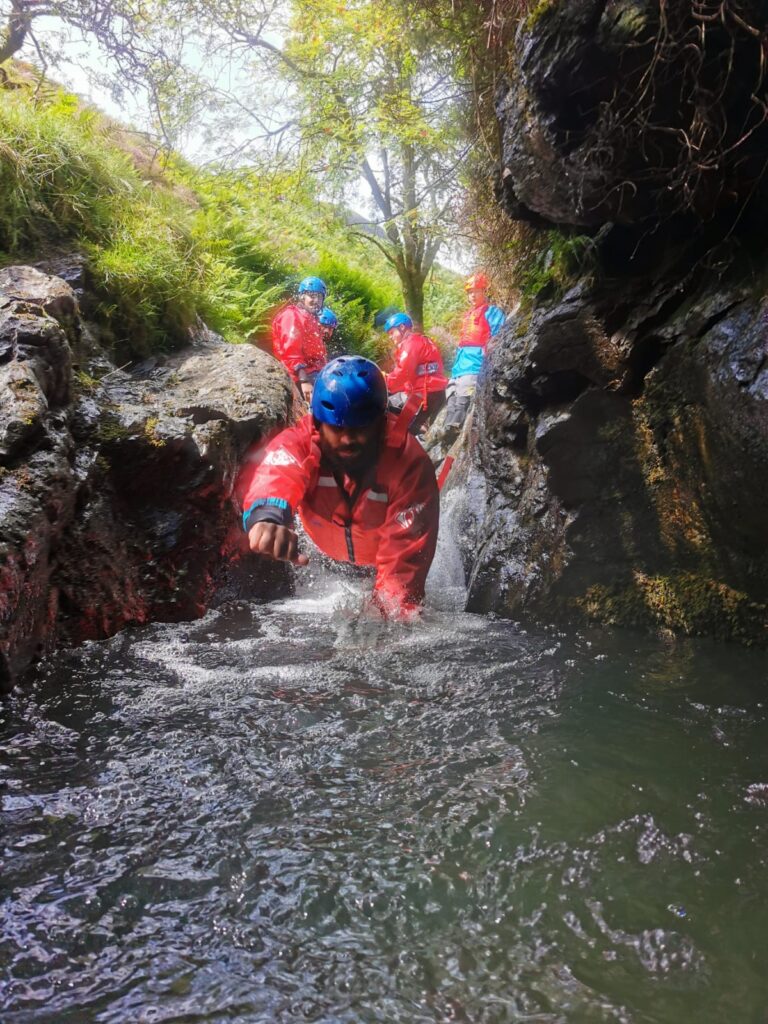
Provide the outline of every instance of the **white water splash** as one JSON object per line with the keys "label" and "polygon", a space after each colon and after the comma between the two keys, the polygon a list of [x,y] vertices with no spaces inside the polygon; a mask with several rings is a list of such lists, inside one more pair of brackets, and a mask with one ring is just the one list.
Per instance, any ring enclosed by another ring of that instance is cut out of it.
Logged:
{"label": "white water splash", "polygon": [[[292,597],[270,603],[273,608],[299,615],[326,616],[350,620],[379,616],[375,612],[369,613],[369,602],[374,574],[372,569],[368,574],[359,567],[332,561],[317,548],[298,524],[302,548],[311,558],[309,567],[297,570],[294,577],[295,593]],[[457,491],[441,496],[441,516],[437,547],[426,585],[426,607],[440,612],[459,613],[464,611],[467,593],[464,570],[458,540],[463,511],[463,495]]]}
{"label": "white water splash", "polygon": [[457,490],[441,495],[441,510],[440,527],[437,548],[427,581],[426,588],[427,605],[439,610],[458,613],[465,609],[467,593],[464,569],[458,539],[464,511],[463,507],[464,495]]}

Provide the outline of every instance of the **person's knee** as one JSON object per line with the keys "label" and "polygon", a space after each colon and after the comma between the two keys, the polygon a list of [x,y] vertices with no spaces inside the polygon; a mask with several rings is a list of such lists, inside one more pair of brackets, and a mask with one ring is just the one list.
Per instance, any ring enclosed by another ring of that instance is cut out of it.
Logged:
{"label": "person's knee", "polygon": [[446,427],[458,428],[462,425],[469,409],[470,399],[466,396],[454,397],[448,409],[445,417]]}

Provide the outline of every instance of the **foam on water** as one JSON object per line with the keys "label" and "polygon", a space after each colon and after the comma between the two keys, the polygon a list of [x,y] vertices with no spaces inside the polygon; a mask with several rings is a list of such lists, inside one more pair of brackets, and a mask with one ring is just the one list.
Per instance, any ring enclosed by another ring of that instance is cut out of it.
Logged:
{"label": "foam on water", "polygon": [[[366,600],[372,589],[373,573],[336,563],[324,556],[312,543],[299,525],[302,549],[310,555],[310,566],[295,570],[295,594],[287,599],[272,603],[277,609],[299,615],[340,616],[348,620],[367,616]],[[436,551],[426,584],[426,608],[455,614],[463,611],[466,601],[466,586],[464,569],[458,539],[463,511],[461,504],[463,497],[457,492],[451,492],[442,499],[439,535]]]}
{"label": "foam on water", "polygon": [[[436,1024],[443,1021],[664,1024],[762,1020],[768,1007],[768,984],[762,962],[768,881],[764,755],[768,738],[763,654],[704,643],[644,640],[630,634],[533,629],[452,610],[432,597],[418,623],[389,623],[361,614],[371,583],[312,563],[292,599],[266,604],[239,602],[191,623],[153,625],[48,660],[32,686],[0,705],[0,907],[0,1021],[10,1024],[147,1024],[158,1021],[263,1024]],[[429,595],[460,586],[447,515]]]}

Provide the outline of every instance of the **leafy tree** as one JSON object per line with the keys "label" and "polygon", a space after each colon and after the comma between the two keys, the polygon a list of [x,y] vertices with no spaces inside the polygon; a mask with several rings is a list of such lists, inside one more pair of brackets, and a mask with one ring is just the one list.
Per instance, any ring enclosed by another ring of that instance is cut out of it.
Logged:
{"label": "leafy tree", "polygon": [[[0,0],[0,18],[5,18],[5,30],[0,29],[0,62],[31,40],[45,64],[54,54],[43,33],[35,34],[35,22],[45,14],[96,40],[105,52],[118,89],[146,89],[162,140],[172,146],[185,123],[200,122],[201,103],[209,106],[218,142],[218,154],[239,165],[251,162],[278,167],[288,158],[301,178],[314,176],[324,192],[342,198],[352,184],[364,182],[371,200],[367,221],[351,226],[354,233],[382,252],[398,274],[406,307],[418,324],[423,322],[425,284],[441,247],[454,235],[460,171],[471,145],[461,107],[466,87],[457,76],[457,34],[443,31],[432,12],[410,0],[108,0]],[[228,67],[235,71],[228,86],[214,73]]]}
{"label": "leafy tree", "polygon": [[[252,88],[218,99],[221,117],[215,135],[227,140],[219,152],[231,156],[233,127],[243,136],[235,150],[238,159],[280,159],[292,161],[300,177],[315,175],[321,187],[342,200],[352,184],[364,182],[370,199],[369,220],[352,226],[354,233],[382,251],[399,276],[406,308],[417,322],[423,322],[425,283],[442,246],[455,235],[457,201],[461,193],[460,172],[472,144],[461,104],[469,87],[458,73],[459,31],[446,32],[422,6],[409,0],[290,0],[285,7],[272,11],[267,23],[243,0],[229,0],[225,9],[214,0],[207,10],[221,39],[228,39],[234,59],[250,69]],[[248,137],[245,126],[250,123],[256,134]]]}
{"label": "leafy tree", "polygon": [[[9,81],[9,60],[20,55],[33,59],[44,79],[50,69],[58,70],[70,60],[81,63],[73,53],[84,39],[97,46],[100,66],[93,68],[93,49],[82,70],[121,105],[127,97],[147,103],[151,127],[166,152],[177,146],[182,132],[199,122],[202,110],[217,99],[217,89],[208,74],[210,59],[230,59],[233,41],[219,29],[219,20],[227,21],[226,0],[217,0],[210,6],[202,0],[0,0],[0,85]],[[252,0],[249,13],[253,23],[266,27],[274,0]]]}
{"label": "leafy tree", "polygon": [[458,103],[463,87],[455,79],[453,56],[434,33],[431,21],[423,15],[421,7],[396,0],[362,0],[330,3],[325,0],[296,0],[280,65],[283,74],[295,87],[292,106],[296,125],[312,169],[327,176],[342,188],[362,175],[369,192],[373,217],[356,232],[382,251],[399,276],[406,308],[418,324],[423,322],[425,281],[455,223],[459,171],[469,147]]}
{"label": "leafy tree", "polygon": [[41,19],[51,19],[84,35],[92,36],[121,62],[126,75],[132,75],[138,67],[157,56],[157,48],[148,49],[150,18],[149,11],[133,0],[117,0],[113,3],[90,2],[86,0],[0,0],[0,65],[19,53],[25,44],[32,44],[44,66],[48,64],[53,51],[46,39],[46,34],[38,35],[36,28]]}

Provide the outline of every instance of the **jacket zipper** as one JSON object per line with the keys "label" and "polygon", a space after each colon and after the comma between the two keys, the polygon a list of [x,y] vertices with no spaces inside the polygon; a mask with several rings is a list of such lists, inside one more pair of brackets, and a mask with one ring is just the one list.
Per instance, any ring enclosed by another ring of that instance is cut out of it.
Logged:
{"label": "jacket zipper", "polygon": [[350,520],[345,526],[345,536],[348,555],[350,563],[355,563],[355,555],[352,537],[352,525]]}
{"label": "jacket zipper", "polygon": [[356,564],[354,546],[352,536],[352,515],[354,508],[362,494],[370,486],[368,480],[373,474],[369,471],[364,478],[358,481],[351,495],[344,489],[343,482],[335,470],[331,470],[347,507],[349,516],[344,525],[344,529],[348,558],[351,564]]}

